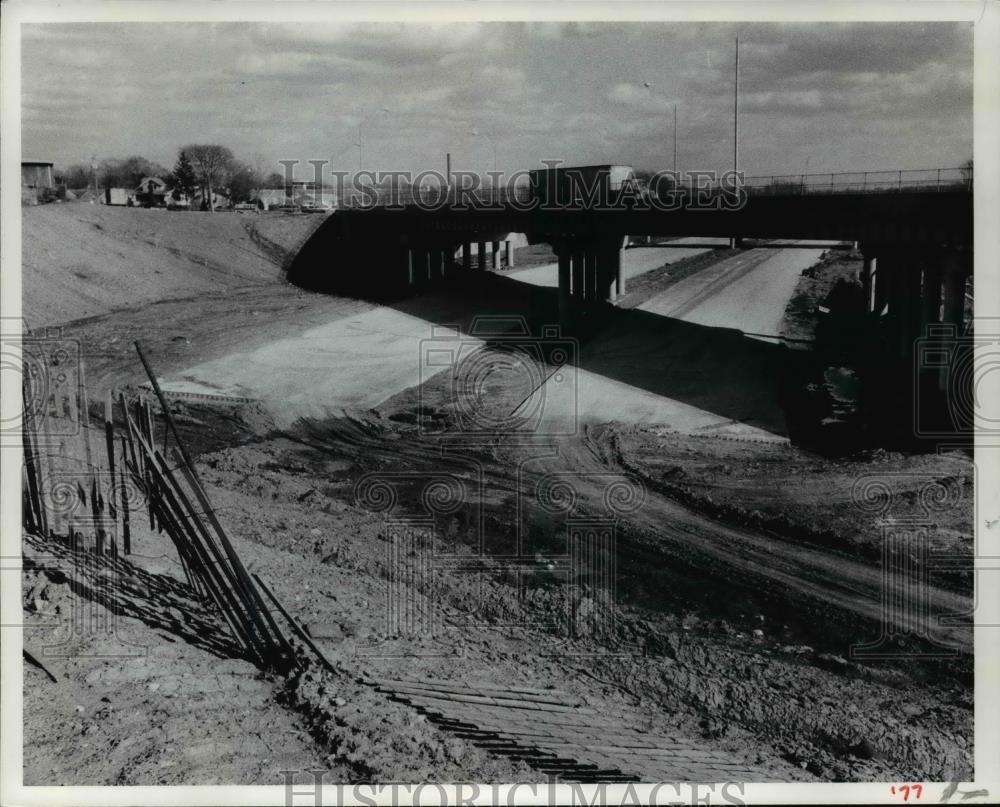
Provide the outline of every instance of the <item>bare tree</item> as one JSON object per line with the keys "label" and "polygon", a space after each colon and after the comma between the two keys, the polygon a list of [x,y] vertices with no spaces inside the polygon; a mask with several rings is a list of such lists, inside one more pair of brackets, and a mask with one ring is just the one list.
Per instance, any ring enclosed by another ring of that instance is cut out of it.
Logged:
{"label": "bare tree", "polygon": [[973,158],[970,158],[964,162],[960,168],[963,182],[970,187],[972,186],[974,171],[974,163]]}
{"label": "bare tree", "polygon": [[191,163],[199,182],[203,188],[210,211],[214,212],[214,188],[224,185],[227,181],[234,156],[231,150],[224,146],[213,144],[189,144],[182,149]]}

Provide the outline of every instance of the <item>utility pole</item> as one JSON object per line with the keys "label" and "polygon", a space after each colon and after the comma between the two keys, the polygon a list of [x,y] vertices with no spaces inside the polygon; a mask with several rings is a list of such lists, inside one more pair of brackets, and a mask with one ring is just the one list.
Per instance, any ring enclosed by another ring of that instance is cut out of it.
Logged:
{"label": "utility pole", "polygon": [[[735,69],[734,92],[734,117],[733,124],[734,128],[733,151],[733,172],[738,171],[738,103],[739,81],[739,38],[737,34],[735,41]],[[741,245],[741,240],[739,236],[735,236],[731,238],[731,248],[736,248]]]}
{"label": "utility pole", "polygon": [[452,175],[451,166],[451,156],[450,152],[446,152],[446,189],[450,190],[451,186],[451,179]]}
{"label": "utility pole", "polygon": [[739,38],[737,34],[735,42],[735,71],[734,94],[734,118],[733,167],[734,171],[738,171],[738,103],[739,81]]}
{"label": "utility pole", "polygon": [[677,105],[675,102],[673,105],[673,170],[676,175],[677,168]]}

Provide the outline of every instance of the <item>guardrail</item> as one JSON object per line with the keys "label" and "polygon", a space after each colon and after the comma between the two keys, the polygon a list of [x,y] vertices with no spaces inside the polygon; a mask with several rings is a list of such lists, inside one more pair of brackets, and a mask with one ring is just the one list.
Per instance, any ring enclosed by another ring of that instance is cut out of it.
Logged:
{"label": "guardrail", "polygon": [[[891,171],[840,172],[816,174],[778,175],[745,177],[742,187],[750,196],[788,196],[855,193],[877,194],[919,191],[941,191],[972,190],[972,172],[965,168],[938,168],[934,169],[907,169]],[[389,189],[371,186],[357,192],[352,199],[342,199],[332,205],[333,209],[404,207],[443,208],[460,204],[487,207],[528,206],[536,200],[531,186],[521,186],[466,189],[436,187],[417,189]],[[670,185],[666,180],[659,183],[659,193],[703,194],[723,191],[721,183],[704,184],[694,178],[687,182]],[[609,189],[612,195],[622,188],[623,183],[614,183]],[[726,191],[732,193],[732,185],[727,185]]]}
{"label": "guardrail", "polygon": [[744,185],[748,192],[757,195],[796,195],[840,193],[887,193],[920,190],[972,190],[972,171],[965,168],[936,168],[888,171],[843,172],[836,173],[760,176],[746,177]]}

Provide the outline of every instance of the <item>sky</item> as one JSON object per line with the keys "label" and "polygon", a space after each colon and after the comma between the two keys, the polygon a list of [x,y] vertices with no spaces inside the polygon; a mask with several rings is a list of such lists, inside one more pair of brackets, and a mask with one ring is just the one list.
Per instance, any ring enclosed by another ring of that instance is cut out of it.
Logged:
{"label": "sky", "polygon": [[25,158],[52,160],[59,166],[138,154],[171,168],[184,143],[222,143],[256,167],[280,169],[277,160],[327,160],[337,170],[356,171],[361,150],[365,170],[444,171],[447,151],[455,169],[485,172],[496,166],[503,172],[526,170],[552,158],[569,164],[622,163],[653,170],[673,167],[673,108],[677,109],[677,167],[681,170],[727,170],[733,163],[734,42],[740,37],[739,163],[749,176],[958,166],[972,155],[972,27],[970,23],[758,24],[704,23],[288,23],[227,23],[118,23],[30,24],[22,27],[22,150]]}

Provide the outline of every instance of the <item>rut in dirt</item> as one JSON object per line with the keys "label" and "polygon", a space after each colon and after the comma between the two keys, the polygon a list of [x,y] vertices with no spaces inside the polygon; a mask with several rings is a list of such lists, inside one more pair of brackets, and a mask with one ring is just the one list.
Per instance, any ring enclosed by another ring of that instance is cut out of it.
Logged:
{"label": "rut in dirt", "polygon": [[[476,477],[478,496],[464,506],[496,517],[489,524],[510,527],[511,503],[542,532],[560,527],[543,513],[537,498],[546,480],[557,476],[572,488],[574,514],[607,517],[608,475],[629,479],[642,489],[642,504],[616,515],[616,567],[619,591],[630,603],[656,611],[702,610],[704,614],[732,620],[754,613],[767,614],[784,623],[805,642],[840,652],[863,636],[876,640],[885,632],[913,635],[914,614],[927,614],[919,626],[934,646],[954,649],[956,655],[972,653],[972,631],[964,626],[938,626],[938,615],[968,613],[972,602],[957,593],[931,586],[915,587],[907,580],[887,578],[880,569],[839,552],[724,523],[676,501],[657,489],[655,480],[639,478],[600,431],[589,430],[580,437],[542,438],[527,436],[503,439],[472,446],[396,428],[377,416],[348,414],[343,417],[322,421],[302,420],[281,435],[310,452],[337,460],[351,459],[363,470],[376,475],[382,471],[440,474],[444,469],[466,479]],[[543,535],[535,549],[542,555],[558,543]],[[466,538],[473,547],[483,538],[472,529]]]}

